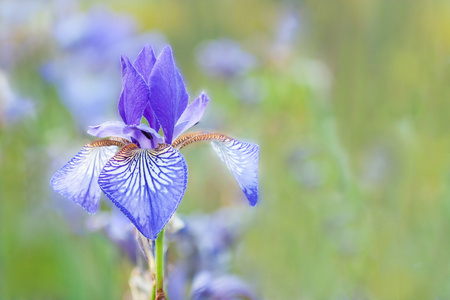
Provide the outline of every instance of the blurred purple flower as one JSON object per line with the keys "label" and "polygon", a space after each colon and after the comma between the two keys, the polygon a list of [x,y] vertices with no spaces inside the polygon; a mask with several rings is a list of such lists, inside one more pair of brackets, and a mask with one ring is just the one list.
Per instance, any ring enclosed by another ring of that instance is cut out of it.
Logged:
{"label": "blurred purple flower", "polygon": [[[196,259],[196,268],[201,269],[227,271],[230,264],[230,250],[235,244],[242,231],[242,229],[248,217],[244,211],[238,209],[230,208],[228,209],[222,209],[216,212],[212,215],[193,215],[185,218],[185,226],[179,233],[179,237],[185,237],[190,245],[189,247],[195,251]],[[185,251],[188,249],[180,250],[181,251]]]}
{"label": "blurred purple flower", "polygon": [[191,295],[191,300],[207,300],[212,299],[216,300],[247,299],[257,299],[254,293],[249,286],[238,277],[231,275],[227,275],[215,276],[208,272],[202,272],[197,274],[192,284]]}
{"label": "blurred purple flower", "polygon": [[257,66],[257,59],[251,54],[242,49],[239,43],[229,39],[223,38],[215,40],[204,42],[198,46],[197,53],[197,60],[204,72],[209,75],[222,78],[230,78],[243,75],[253,69]]}
{"label": "blurred purple flower", "polygon": [[193,277],[192,271],[189,264],[185,261],[179,261],[175,263],[175,264],[171,266],[170,271],[167,277],[167,282],[168,282],[166,290],[167,295],[169,299],[174,300],[185,300],[189,292],[189,288],[188,283],[192,282],[192,275]]}
{"label": "blurred purple flower", "polygon": [[78,124],[84,126],[85,122],[101,123],[111,118],[114,111],[110,104],[120,91],[117,83],[120,79],[119,74],[115,71],[119,65],[118,57],[122,54],[127,55],[138,52],[142,44],[152,43],[159,51],[166,42],[165,36],[158,32],[148,32],[139,34],[134,20],[128,16],[114,13],[102,7],[96,7],[85,13],[74,14],[65,18],[55,26],[54,35],[60,46],[60,55],[42,66],[41,71],[43,76],[50,82],[54,84],[62,101],[73,115]]}
{"label": "blurred purple flower", "polygon": [[[195,281],[196,277],[204,272],[213,274],[220,277],[224,276],[229,273],[232,262],[232,249],[236,244],[246,224],[249,220],[248,211],[241,210],[237,208],[223,208],[211,215],[201,214],[196,214],[182,218],[186,226],[174,234],[168,236],[169,239],[175,242],[178,255],[177,259],[171,268],[171,272],[168,275],[168,296],[174,300],[185,299],[186,292],[190,289],[194,291],[194,286],[190,287]],[[209,290],[214,287],[204,287]],[[198,282],[197,287],[202,286]]]}
{"label": "blurred purple flower", "polygon": [[123,214],[116,208],[113,206],[111,212],[102,212],[98,214],[90,216],[86,221],[86,226],[89,230],[98,231],[100,230],[104,232],[108,238],[122,250],[130,259],[133,263],[137,263],[137,256],[140,251],[136,242],[135,228]]}
{"label": "blurred purple flower", "polygon": [[204,42],[198,46],[197,53],[197,60],[203,71],[207,74],[211,76],[228,80],[230,91],[236,98],[247,104],[253,104],[261,102],[265,96],[263,85],[257,78],[252,78],[247,76],[250,71],[257,67],[258,62],[255,56],[244,50],[238,42],[229,39],[224,38],[216,40]]}
{"label": "blurred purple flower", "polygon": [[125,39],[130,38],[136,31],[134,20],[130,16],[116,14],[102,7],[95,7],[85,14],[79,13],[67,18],[58,24],[54,31],[55,38],[63,49],[71,51],[78,51],[86,53],[86,59],[90,59],[99,57],[101,53],[105,54],[109,57],[110,53],[103,53],[105,49],[116,46]]}
{"label": "blurred purple flower", "polygon": [[277,47],[283,47],[292,48],[299,36],[301,30],[299,13],[297,12],[296,8],[292,7],[285,10],[280,17],[276,28],[274,45]]}

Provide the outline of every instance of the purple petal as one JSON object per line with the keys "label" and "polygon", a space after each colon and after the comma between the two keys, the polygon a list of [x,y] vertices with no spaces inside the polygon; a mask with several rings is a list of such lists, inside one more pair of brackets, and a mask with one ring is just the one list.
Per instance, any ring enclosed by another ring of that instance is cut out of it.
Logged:
{"label": "purple petal", "polygon": [[101,138],[110,137],[118,137],[130,140],[133,137],[139,144],[141,148],[145,148],[152,149],[157,147],[159,143],[163,143],[163,138],[152,128],[145,124],[135,125],[126,125],[125,123],[117,121],[109,121],[96,126],[90,126],[90,129],[88,130],[88,134]]}
{"label": "purple petal", "polygon": [[164,133],[166,144],[172,144],[174,128],[177,121],[185,110],[188,103],[188,96],[182,77],[177,68],[174,61],[171,48],[167,45],[162,51],[155,64],[151,74],[149,82],[150,92],[150,103],[158,121],[162,128]]}
{"label": "purple petal", "polygon": [[150,102],[149,102],[146,107],[143,114],[151,128],[152,128],[157,131],[159,131],[160,127],[160,125],[157,120],[152,108]]}
{"label": "purple petal", "polygon": [[121,60],[122,64],[122,92],[119,101],[119,112],[124,122],[129,125],[136,124],[140,124],[144,110],[149,102],[149,89],[144,79],[132,65],[127,57],[122,56]]}
{"label": "purple petal", "polygon": [[[150,75],[156,61],[156,57],[153,50],[152,46],[146,45],[141,51],[138,56],[133,65],[137,71],[141,74],[147,84],[148,84]],[[155,129],[157,131],[159,130],[160,126],[153,111],[149,102],[145,108],[143,115],[147,120],[151,128]]]}
{"label": "purple petal", "polygon": [[138,141],[141,148],[153,149],[158,147],[158,145],[164,141],[162,137],[152,128],[145,124],[138,125],[130,125],[123,131],[129,133],[132,137]]}
{"label": "purple petal", "polygon": [[93,136],[100,137],[98,138],[113,137],[119,137],[127,139],[131,136],[123,131],[128,126],[124,123],[119,121],[110,121],[94,126],[88,126],[90,127],[87,133]]}
{"label": "purple petal", "polygon": [[191,289],[191,299],[195,300],[208,299],[226,300],[227,299],[257,299],[250,287],[237,276],[229,275],[223,275],[219,277],[214,277],[209,271],[202,271],[196,275],[193,281]]}
{"label": "purple petal", "polygon": [[187,183],[187,168],[184,158],[178,151],[167,145],[160,149],[152,151],[145,149],[139,149],[133,143],[122,148],[105,166],[99,177],[99,185],[103,191],[113,202],[130,220],[144,236],[150,239],[156,239],[157,235],[164,227],[177,208],[184,194]]}
{"label": "purple petal", "polygon": [[216,40],[203,42],[199,45],[197,53],[197,60],[204,71],[210,76],[226,78],[231,78],[244,75],[256,67],[258,63],[256,59],[252,54],[245,51],[239,43],[233,40],[221,38]]}
{"label": "purple petal", "polygon": [[206,94],[202,92],[198,98],[188,105],[188,106],[181,116],[177,123],[175,127],[173,140],[175,140],[179,135],[193,126],[200,120],[209,101],[209,99]]}
{"label": "purple petal", "polygon": [[231,140],[221,141],[212,141],[211,143],[213,148],[222,161],[225,163],[233,175],[252,206],[257,204],[259,191],[258,190],[258,174],[259,152],[259,147],[255,144],[245,143],[232,139]]}
{"label": "purple petal", "polygon": [[95,145],[96,141],[83,147],[75,157],[74,157],[54,175],[51,181],[51,186],[56,192],[80,205],[91,214],[97,212],[101,191],[97,181],[99,175],[107,161],[115,155],[118,147],[113,145],[101,147]]}
{"label": "purple petal", "polygon": [[190,269],[185,262],[176,261],[172,267],[172,270],[168,273],[167,277],[167,281],[171,283],[167,285],[166,291],[168,299],[175,300],[186,300],[186,286],[189,281],[189,277]]}
{"label": "purple petal", "polygon": [[153,50],[152,46],[148,45],[146,45],[141,51],[138,55],[137,59],[134,61],[133,65],[137,71],[141,74],[147,84],[149,82],[149,78],[152,70],[156,61],[156,57]]}

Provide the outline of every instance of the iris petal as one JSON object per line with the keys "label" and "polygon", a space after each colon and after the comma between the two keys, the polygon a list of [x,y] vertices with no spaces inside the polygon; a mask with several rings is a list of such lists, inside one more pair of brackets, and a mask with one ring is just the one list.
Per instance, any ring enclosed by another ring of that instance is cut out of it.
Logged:
{"label": "iris petal", "polygon": [[[141,51],[136,59],[133,64],[135,68],[142,76],[148,85],[150,75],[156,61],[156,57],[153,49],[151,45],[146,45]],[[151,128],[155,129],[157,131],[159,130],[160,126],[157,120],[151,107],[150,102],[148,102],[143,113],[144,116],[147,120]]]}
{"label": "iris petal", "polygon": [[51,186],[56,192],[80,205],[91,214],[97,212],[101,191],[97,181],[99,175],[107,161],[113,157],[121,143],[114,141],[101,140],[84,146],[75,157],[74,157],[54,175],[51,181]]}
{"label": "iris petal", "polygon": [[146,82],[148,83],[150,74],[156,61],[156,57],[154,53],[154,51],[151,45],[146,45],[141,51],[138,55],[138,56],[134,62],[133,65],[137,71],[141,74],[145,81]]}
{"label": "iris petal", "polygon": [[245,143],[232,139],[228,139],[224,141],[212,141],[211,143],[213,148],[222,161],[225,163],[235,178],[252,206],[256,204],[258,200],[258,174],[259,152],[259,147],[255,144]]}
{"label": "iris petal", "polygon": [[130,135],[129,134],[124,132],[125,128],[128,126],[124,123],[119,121],[109,121],[103,123],[99,125],[91,126],[89,126],[89,130],[87,132],[88,134],[101,138],[109,137],[113,136],[127,139]]}
{"label": "iris petal", "polygon": [[157,120],[152,108],[150,102],[148,102],[143,114],[151,128],[152,128],[156,131],[159,131],[160,127],[160,125]]}
{"label": "iris petal", "polygon": [[121,93],[118,106],[120,115],[125,123],[129,125],[135,124],[139,124],[143,115],[144,110],[149,102],[149,89],[147,84],[141,74],[136,70],[127,57],[122,56],[121,60],[122,64],[122,93]]}
{"label": "iris petal", "polygon": [[122,148],[105,166],[99,177],[99,185],[103,191],[113,202],[124,213],[143,235],[150,239],[156,239],[157,235],[164,227],[177,208],[184,194],[187,183],[187,167],[184,159],[180,152],[167,145],[161,145],[157,150],[140,149],[133,143]]}
{"label": "iris petal", "polygon": [[157,148],[158,144],[163,142],[163,138],[152,128],[145,124],[141,124],[139,125],[130,125],[125,128],[124,132],[129,134],[139,142],[141,148],[146,148],[150,149]]}
{"label": "iris petal", "polygon": [[91,135],[96,136],[100,138],[111,137],[118,137],[130,140],[131,137],[138,141],[142,148],[156,148],[158,144],[163,142],[163,138],[152,128],[145,124],[133,125],[126,125],[125,123],[117,121],[110,121],[94,126],[90,126],[90,128],[87,132]]}
{"label": "iris petal", "polygon": [[195,125],[201,118],[209,101],[208,97],[205,93],[201,93],[199,97],[191,103],[188,106],[181,116],[176,125],[174,131],[174,135],[173,139],[175,139],[182,133],[187,130],[191,127]]}
{"label": "iris petal", "polygon": [[173,57],[171,48],[167,45],[162,51],[155,64],[149,79],[150,95],[150,103],[154,113],[162,128],[164,133],[166,143],[170,145],[173,139],[174,128],[178,120],[186,108],[189,98],[181,75],[175,64]]}

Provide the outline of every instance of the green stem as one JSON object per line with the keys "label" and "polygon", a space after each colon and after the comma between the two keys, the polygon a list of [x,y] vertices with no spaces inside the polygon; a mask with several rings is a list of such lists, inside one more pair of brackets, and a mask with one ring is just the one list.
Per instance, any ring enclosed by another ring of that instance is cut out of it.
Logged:
{"label": "green stem", "polygon": [[158,235],[156,240],[155,243],[155,252],[156,272],[156,297],[164,295],[163,285],[164,279],[164,228]]}
{"label": "green stem", "polygon": [[150,299],[153,300],[156,298],[156,291],[155,286],[152,286],[151,295]]}

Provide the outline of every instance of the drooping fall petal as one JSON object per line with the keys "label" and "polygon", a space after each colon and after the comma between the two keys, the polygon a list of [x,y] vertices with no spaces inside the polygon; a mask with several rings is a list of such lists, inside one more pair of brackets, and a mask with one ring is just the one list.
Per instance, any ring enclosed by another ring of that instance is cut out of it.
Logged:
{"label": "drooping fall petal", "polygon": [[249,202],[253,206],[257,204],[259,192],[258,185],[258,173],[259,151],[258,145],[254,144],[241,142],[233,139],[228,139],[224,141],[215,140],[211,142],[213,148],[219,157],[226,165],[233,175],[246,196]]}
{"label": "drooping fall petal", "polygon": [[102,140],[86,145],[64,166],[54,175],[51,181],[51,186],[56,192],[80,205],[90,213],[95,213],[98,207],[101,191],[97,181],[100,173],[107,162],[110,159],[116,154],[118,147],[124,145],[116,141]]}
{"label": "drooping fall petal", "polygon": [[103,191],[113,202],[130,220],[144,236],[150,239],[156,239],[157,235],[164,227],[177,208],[184,194],[187,183],[187,168],[185,160],[179,152],[168,145],[164,145],[154,150],[137,148],[133,143],[122,148],[105,166],[99,177],[99,185]]}

